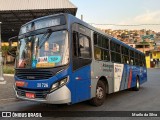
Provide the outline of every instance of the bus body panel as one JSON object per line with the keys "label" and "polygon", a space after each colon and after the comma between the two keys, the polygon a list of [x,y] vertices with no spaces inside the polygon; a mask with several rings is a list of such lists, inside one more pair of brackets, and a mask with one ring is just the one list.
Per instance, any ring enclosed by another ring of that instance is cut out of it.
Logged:
{"label": "bus body panel", "polygon": [[59,79],[55,76],[51,77],[50,79],[44,80],[27,80],[17,79],[19,78],[15,76],[15,81],[18,82],[18,81],[21,82],[25,82],[25,85],[20,88],[27,89],[31,89],[35,90],[38,89],[36,90],[50,89],[53,83],[54,83]]}
{"label": "bus body panel", "polygon": [[67,77],[69,69],[68,67],[67,69],[63,70],[59,73],[48,79],[34,80],[29,80],[19,79],[16,75],[15,77],[15,81],[22,81],[26,82],[26,85],[23,86],[23,88],[32,89],[36,89],[34,90],[39,89],[37,90],[44,89],[50,89],[53,83],[55,83],[60,80],[66,77]]}
{"label": "bus body panel", "polygon": [[[17,94],[20,92],[23,94],[24,94],[24,90],[22,93],[19,89],[18,91],[14,86],[14,90],[16,94],[16,97],[23,100],[26,100],[39,102],[53,104],[58,104],[71,103],[71,92],[67,86],[64,86],[60,88],[53,92],[46,94],[46,97],[44,98],[33,98],[35,99],[25,97],[25,95],[23,95],[24,96]],[[25,90],[26,93],[34,93],[36,95],[38,91],[35,91]],[[43,92],[41,91],[38,93],[41,94],[40,92]]]}
{"label": "bus body panel", "polygon": [[[120,64],[118,64],[123,66],[123,68],[121,68],[121,70],[120,69],[120,67],[118,71],[118,67],[113,69],[118,72],[122,70],[124,72],[120,73],[123,75],[121,75],[118,73],[118,76],[116,75],[117,73],[115,72],[114,75],[115,76],[120,77],[119,78],[120,82],[119,88],[116,89],[119,89],[117,92],[123,90],[135,87],[136,85],[137,76],[139,79],[140,84],[141,84],[147,80],[146,77],[142,76],[148,74],[144,71],[146,71],[146,68],[142,67],[135,66],[124,64],[126,65]],[[118,84],[118,81],[114,77],[115,85],[117,81]],[[115,93],[116,91],[116,90],[114,91]],[[117,88],[113,88],[115,89]]]}
{"label": "bus body panel", "polygon": [[95,97],[96,86],[98,81],[101,77],[105,77],[108,83],[108,93],[112,93],[127,89],[131,88],[136,86],[136,79],[138,75],[140,82],[140,84],[141,84],[147,80],[146,76],[145,78],[144,76],[148,73],[144,72],[146,71],[146,68],[144,67],[139,67],[125,64],[121,64],[106,62],[98,61],[94,61],[92,66],[93,68],[92,75],[91,86],[91,96],[94,97]]}
{"label": "bus body panel", "polygon": [[[114,88],[113,85],[114,87],[113,76],[113,69],[114,71],[113,67],[113,63],[109,62],[98,61],[94,60],[92,64],[92,76],[91,87],[92,85],[91,90],[92,90],[91,93],[92,97],[95,97],[96,86],[99,79],[100,80],[101,78],[105,78],[105,79],[108,84],[108,93],[112,93]],[[107,90],[106,91],[107,93]]]}
{"label": "bus body panel", "polygon": [[91,69],[90,65],[86,65],[88,66],[85,66],[75,71],[73,71],[71,78],[74,83],[74,86],[71,86],[75,89],[72,91],[76,93],[75,94],[72,98],[72,103],[75,103],[90,99],[91,97],[90,93],[91,77],[90,73]]}
{"label": "bus body panel", "polygon": [[[75,85],[72,85],[73,82],[69,82],[71,81],[69,74],[70,72],[70,68],[66,68],[54,76],[48,79],[40,80],[26,80],[18,79],[15,75],[15,82],[25,82],[24,86],[18,87],[19,86],[14,86],[15,92],[16,92],[16,96],[20,99],[35,101],[47,103],[54,104],[70,103],[72,102],[71,97],[74,90],[71,88]],[[57,82],[67,77],[69,78],[68,83],[64,86],[60,87],[62,88],[57,89],[52,92],[50,92],[52,85]],[[37,97],[38,96],[42,95],[41,96],[45,95],[47,97],[42,97],[38,98],[30,99],[26,97],[25,93],[34,93]],[[24,91],[25,89],[25,92]]]}

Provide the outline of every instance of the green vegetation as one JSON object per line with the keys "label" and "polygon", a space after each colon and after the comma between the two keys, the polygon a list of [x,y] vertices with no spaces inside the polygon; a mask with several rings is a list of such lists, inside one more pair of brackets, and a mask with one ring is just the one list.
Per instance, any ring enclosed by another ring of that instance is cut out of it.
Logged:
{"label": "green vegetation", "polygon": [[7,58],[8,54],[9,46],[2,46],[2,55],[4,58],[4,66],[6,66]]}
{"label": "green vegetation", "polygon": [[6,74],[14,74],[14,66],[9,66],[5,65],[7,66],[3,66],[3,73]]}
{"label": "green vegetation", "polygon": [[139,43],[145,44],[149,42],[143,41],[145,42],[141,42]]}

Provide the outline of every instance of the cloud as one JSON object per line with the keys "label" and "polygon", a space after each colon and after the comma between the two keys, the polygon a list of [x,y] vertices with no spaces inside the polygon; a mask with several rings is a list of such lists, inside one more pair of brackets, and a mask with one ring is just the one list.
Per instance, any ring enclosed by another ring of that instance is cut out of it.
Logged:
{"label": "cloud", "polygon": [[[131,18],[128,18],[116,24],[123,25],[132,25],[134,26],[130,26],[126,27],[128,26],[121,27],[117,27],[117,29],[148,29],[153,30],[159,32],[160,32],[160,25],[150,25],[153,24],[160,24],[160,10],[158,11],[147,11],[143,14],[141,14]],[[150,24],[148,25],[141,25],[143,24]]]}
{"label": "cloud", "polygon": [[127,18],[127,19],[120,22],[118,23],[121,24],[133,24],[131,25],[138,24],[160,24],[160,11],[146,11],[144,14],[138,15],[134,17],[130,18]]}
{"label": "cloud", "polygon": [[[160,10],[158,11],[150,11],[146,9],[146,12],[142,14],[136,15],[138,16],[129,17],[125,19],[122,20],[124,21],[121,21],[112,25],[95,25],[95,27],[103,29],[128,29],[133,30],[140,29],[153,30],[157,32],[160,32],[160,25],[150,25],[153,24],[160,24]],[[149,25],[146,25],[147,24]]]}
{"label": "cloud", "polygon": [[160,11],[156,11],[152,12],[147,11],[146,13],[135,17],[133,20],[134,23],[145,24],[159,24],[160,22]]}

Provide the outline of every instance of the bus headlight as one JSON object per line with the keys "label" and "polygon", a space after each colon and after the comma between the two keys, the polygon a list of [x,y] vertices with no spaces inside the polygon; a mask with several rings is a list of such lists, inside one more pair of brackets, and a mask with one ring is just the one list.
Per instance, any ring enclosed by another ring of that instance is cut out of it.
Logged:
{"label": "bus headlight", "polygon": [[65,85],[68,81],[68,77],[63,79],[60,81],[60,86],[61,86]]}
{"label": "bus headlight", "polygon": [[58,88],[59,84],[58,82],[54,84],[53,83],[51,90],[52,91],[53,91]]}
{"label": "bus headlight", "polygon": [[69,77],[67,77],[53,84],[51,88],[50,92],[52,92],[59,88],[63,86],[69,81]]}

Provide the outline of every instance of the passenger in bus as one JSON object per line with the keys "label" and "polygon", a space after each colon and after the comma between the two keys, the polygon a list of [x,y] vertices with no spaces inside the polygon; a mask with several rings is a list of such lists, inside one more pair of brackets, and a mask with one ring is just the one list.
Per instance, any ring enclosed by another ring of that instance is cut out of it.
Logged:
{"label": "passenger in bus", "polygon": [[101,60],[101,50],[97,48],[95,48],[95,59],[97,60]]}

